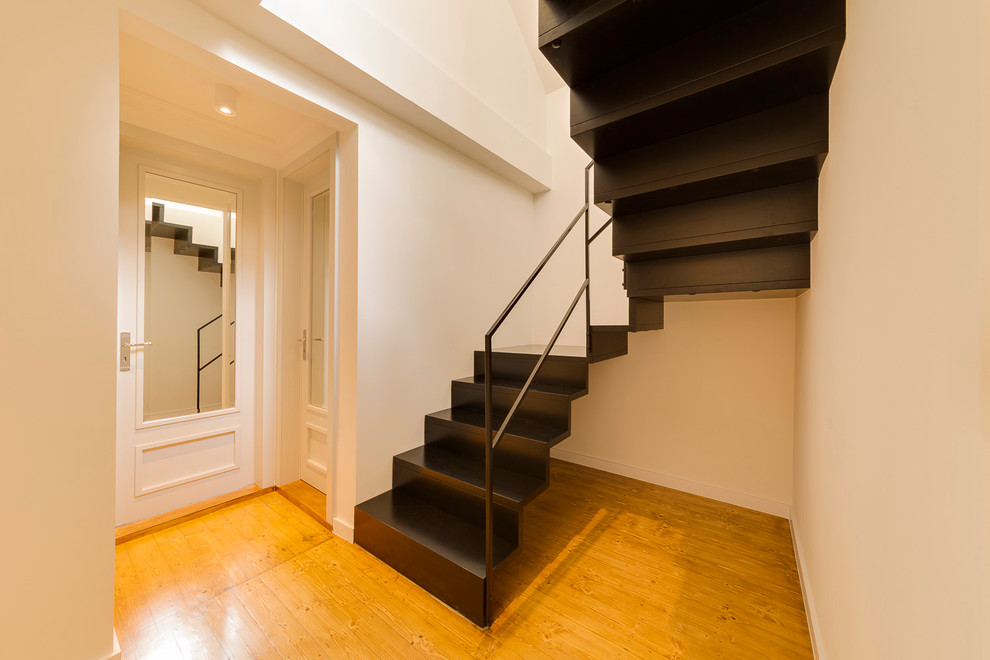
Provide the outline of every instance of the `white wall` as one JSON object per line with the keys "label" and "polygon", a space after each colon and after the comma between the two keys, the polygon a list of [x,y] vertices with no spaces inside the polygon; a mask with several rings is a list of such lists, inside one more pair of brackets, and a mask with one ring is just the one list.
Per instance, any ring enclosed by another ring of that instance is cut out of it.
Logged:
{"label": "white wall", "polygon": [[676,302],[665,305],[665,330],[630,334],[628,355],[591,365],[589,394],[573,404],[572,435],[553,452],[560,458],[786,517],[791,500],[794,384],[794,298],[777,299]]}
{"label": "white wall", "polygon": [[988,109],[980,106],[980,2],[925,3],[879,0],[847,3],[847,39],[830,95],[830,153],[821,177],[820,230],[813,244],[814,287],[797,301],[797,383],[794,523],[819,656],[834,659],[885,658],[978,658],[986,605],[980,594],[980,571],[986,568],[988,547],[981,545],[980,523],[988,507],[979,483],[982,452],[980,441],[980,192],[988,172],[981,168],[979,144]]}
{"label": "white wall", "polygon": [[[542,84],[531,59],[527,58],[511,8],[503,3],[417,3],[415,9],[399,2],[380,0],[370,7],[389,20],[389,25],[379,21],[364,4],[346,0],[312,3],[277,0],[264,0],[259,7],[236,6],[219,0],[199,0],[203,4],[255,38],[384,109],[531,191],[546,190],[551,163],[544,147],[542,116],[545,100]],[[404,17],[406,11],[420,13],[415,21],[396,19],[395,14]],[[461,35],[459,20],[477,29]]]}
{"label": "white wall", "polygon": [[0,73],[6,102],[0,107],[4,138],[0,166],[0,209],[6,248],[0,263],[0,437],[6,469],[0,482],[0,507],[5,531],[0,560],[5,569],[0,596],[0,657],[95,660],[109,657],[113,645],[114,401],[116,363],[117,129],[116,3],[105,1],[74,3],[43,1],[6,5],[0,32]]}
{"label": "white wall", "polygon": [[[537,144],[542,146],[546,141],[546,126],[542,111],[546,103],[546,94],[529,53],[517,20],[509,3],[503,0],[495,2],[465,2],[461,0],[423,0],[413,3],[406,0],[362,0],[360,6],[404,41]],[[399,63],[391,62],[389,66],[395,67]]]}
{"label": "white wall", "polygon": [[[358,405],[357,502],[390,488],[391,455],[423,443],[424,414],[449,407],[450,380],[472,374],[474,350],[483,348],[483,335],[535,263],[532,196],[443,145],[384,113],[368,108],[360,116],[350,115],[359,125],[360,162],[358,262]],[[498,335],[507,344],[527,343],[531,327],[527,302]]]}

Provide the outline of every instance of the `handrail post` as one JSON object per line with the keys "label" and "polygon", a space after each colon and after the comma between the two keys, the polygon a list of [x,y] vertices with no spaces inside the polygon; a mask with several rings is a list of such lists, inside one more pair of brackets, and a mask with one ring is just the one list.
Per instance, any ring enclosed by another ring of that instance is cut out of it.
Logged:
{"label": "handrail post", "polygon": [[[494,522],[493,515],[493,484],[494,450],[506,431],[510,421],[554,345],[580,299],[584,294],[586,303],[586,349],[589,356],[591,352],[590,260],[589,253],[590,239],[590,168],[594,165],[593,160],[585,169],[585,207],[576,215],[493,324],[485,337],[484,370],[485,418],[484,440],[485,498],[485,579],[483,593],[484,601],[482,615],[485,627],[490,626],[493,620]],[[503,322],[580,219],[584,214],[584,253],[585,279],[562,320],[502,423],[497,435],[493,433],[493,395],[492,338]]]}
{"label": "handrail post", "polygon": [[584,174],[585,196],[585,231],[584,252],[585,280],[589,283],[585,292],[586,312],[586,353],[590,358],[592,350],[591,317],[590,286],[590,229],[589,225],[590,221],[590,181],[589,183],[590,169],[593,165],[593,161],[586,166]]}
{"label": "handrail post", "polygon": [[196,361],[197,365],[196,386],[196,403],[197,413],[201,413],[201,373],[202,369],[200,368],[201,360],[201,328],[197,329],[196,346]]}
{"label": "handrail post", "polygon": [[485,356],[484,360],[485,396],[485,485],[486,492],[485,507],[485,577],[483,613],[483,620],[486,627],[492,622],[492,590],[494,550],[493,507],[493,451],[492,442],[493,436],[492,399],[492,334],[488,333],[485,337]]}

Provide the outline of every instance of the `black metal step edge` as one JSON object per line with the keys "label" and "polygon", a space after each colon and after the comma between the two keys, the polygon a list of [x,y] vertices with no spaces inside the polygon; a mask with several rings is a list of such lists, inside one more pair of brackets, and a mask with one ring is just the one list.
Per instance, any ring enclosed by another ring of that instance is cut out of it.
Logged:
{"label": "black metal step edge", "polygon": [[[481,498],[485,497],[485,487],[484,462],[473,460],[462,455],[452,453],[431,445],[424,445],[395,456],[393,460],[400,463],[406,468],[455,487]],[[548,488],[548,482],[500,468],[496,465],[493,471],[493,500],[499,504],[518,510]]]}
{"label": "black metal step edge", "polygon": [[[556,386],[534,381],[527,393],[527,397],[551,399],[561,399],[572,401],[587,394],[587,388]],[[524,381],[494,378],[492,384],[493,390],[500,390],[519,393],[524,385]],[[470,376],[454,380],[452,383],[471,388],[483,389],[485,379],[483,375]]]}
{"label": "black metal step edge", "polygon": [[618,6],[622,5],[627,0],[600,0],[590,6],[539,34],[538,47],[542,48],[557,39],[599,18]]}
{"label": "black metal step edge", "polygon": [[[485,529],[419,500],[406,493],[401,488],[387,491],[360,504],[356,508],[431,552],[453,563],[481,579],[485,578]],[[515,544],[495,535],[494,565],[498,565],[508,559],[516,548]]]}
{"label": "black metal step edge", "polygon": [[613,256],[628,262],[689,256],[719,252],[736,251],[791,244],[810,243],[817,231],[817,220],[811,220],[779,225],[709,234],[634,245],[613,246]]}
{"label": "black metal step edge", "polygon": [[[501,350],[495,349],[492,354],[494,358],[504,359],[516,359],[535,360],[540,357],[540,353],[526,352],[517,352],[509,350]],[[566,362],[586,363],[587,358],[583,356],[565,355],[556,355],[552,353],[547,356],[547,362],[553,361]],[[474,353],[483,357],[485,351],[479,350]]]}
{"label": "black metal step edge", "polygon": [[[511,436],[534,442],[540,442],[553,446],[570,435],[570,429],[562,429],[532,422],[513,419],[506,432],[506,436]],[[432,420],[437,423],[457,428],[467,428],[474,432],[484,434],[484,412],[469,408],[458,408],[438,411],[426,415],[427,420]],[[497,431],[505,416],[493,414],[493,433]]]}

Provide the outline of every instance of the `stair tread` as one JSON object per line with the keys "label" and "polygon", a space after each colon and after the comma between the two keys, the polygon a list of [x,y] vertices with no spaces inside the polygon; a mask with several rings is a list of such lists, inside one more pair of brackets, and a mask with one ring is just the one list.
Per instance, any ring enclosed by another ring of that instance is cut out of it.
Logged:
{"label": "stair tread", "polygon": [[[485,486],[484,471],[484,462],[446,451],[430,444],[426,444],[397,455],[397,459],[431,472],[439,473],[483,490]],[[516,504],[522,504],[544,488],[546,481],[501,468],[496,465],[493,474],[493,490],[496,496]]]}
{"label": "stair tread", "polygon": [[[569,434],[567,430],[516,418],[509,424],[506,434],[525,438],[541,442],[545,442],[552,445],[561,440]],[[427,417],[438,420],[471,426],[483,430],[485,426],[485,415],[483,411],[476,410],[469,408],[451,408],[428,414]],[[497,431],[506,416],[493,413],[493,434]]]}
{"label": "stair tread", "polygon": [[[548,384],[534,381],[529,389],[529,393],[556,395],[563,396],[572,399],[587,393],[586,388],[572,386]],[[493,388],[502,388],[520,391],[526,382],[518,380],[494,378],[492,382]],[[480,386],[484,387],[485,381],[483,374],[457,379],[453,382]]]}
{"label": "stair tread", "polygon": [[[399,489],[391,490],[360,504],[357,508],[419,544],[481,578],[485,577],[485,530],[483,525],[476,525],[419,500]],[[496,566],[510,555],[517,546],[495,535],[494,552],[494,565]]]}
{"label": "stair tread", "polygon": [[[534,355],[538,356],[542,354],[547,345],[533,344],[529,344],[493,349],[493,353],[508,355],[521,355],[530,356]],[[583,346],[565,345],[555,345],[548,358],[567,358],[584,359],[586,356],[586,348]]]}

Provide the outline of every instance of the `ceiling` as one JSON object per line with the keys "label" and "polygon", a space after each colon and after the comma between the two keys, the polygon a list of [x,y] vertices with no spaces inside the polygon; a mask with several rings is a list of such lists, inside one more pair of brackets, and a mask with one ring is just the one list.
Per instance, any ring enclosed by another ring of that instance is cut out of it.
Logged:
{"label": "ceiling", "polygon": [[[255,92],[235,84],[123,31],[120,35],[120,63],[121,117],[123,121],[192,141],[204,134],[211,134],[219,141],[238,141],[252,144],[258,152],[283,153],[290,150],[300,141],[328,132],[326,125]],[[214,111],[215,87],[218,83],[233,86],[238,92],[237,117],[225,117]],[[175,134],[183,124],[197,129],[184,136]]]}

